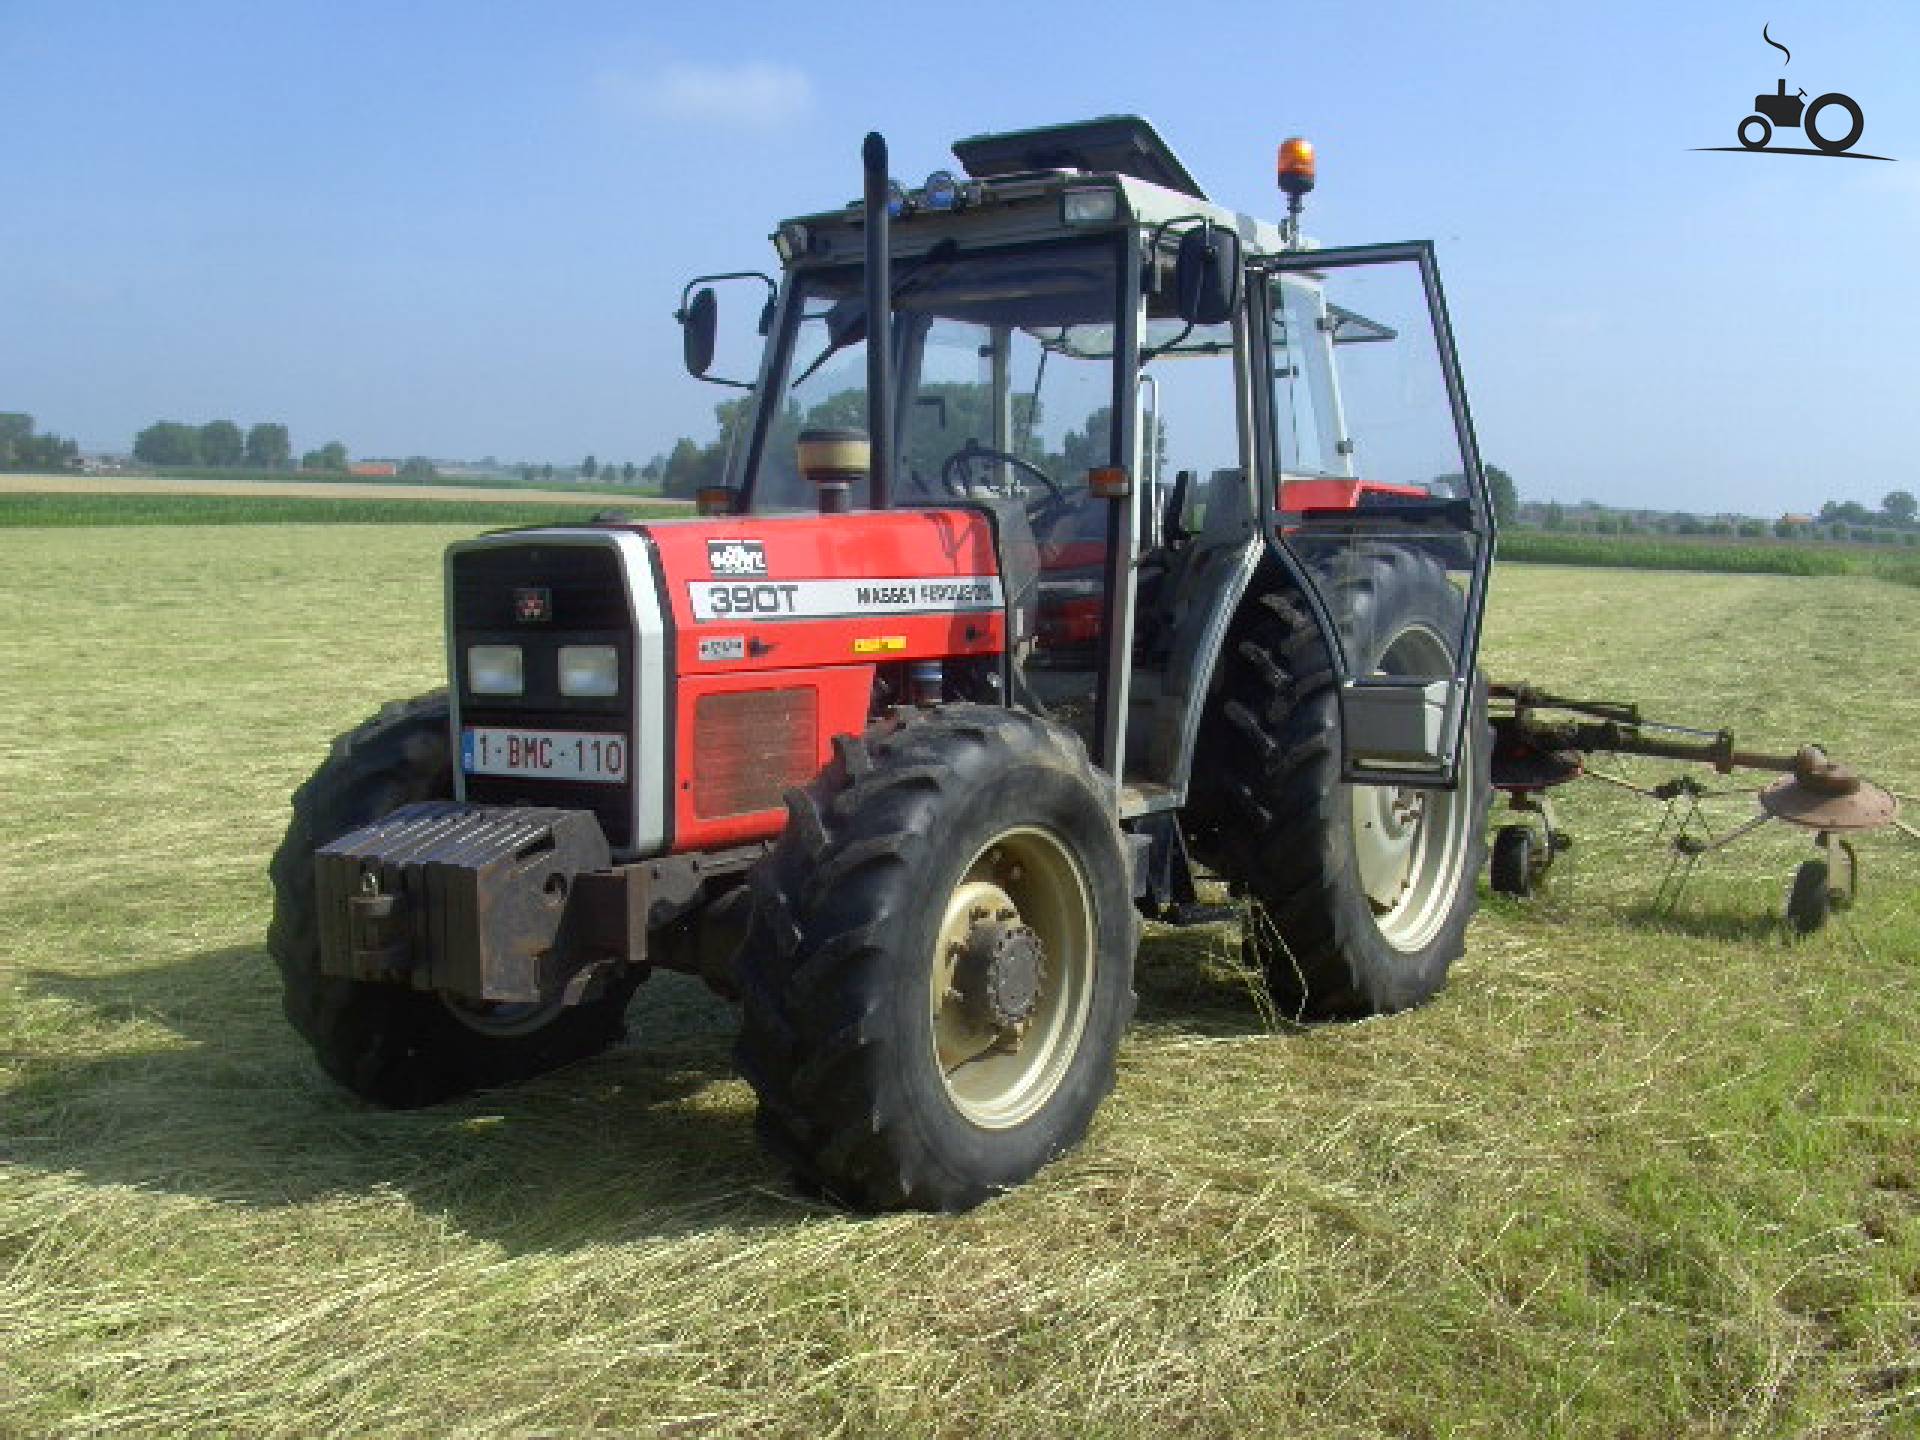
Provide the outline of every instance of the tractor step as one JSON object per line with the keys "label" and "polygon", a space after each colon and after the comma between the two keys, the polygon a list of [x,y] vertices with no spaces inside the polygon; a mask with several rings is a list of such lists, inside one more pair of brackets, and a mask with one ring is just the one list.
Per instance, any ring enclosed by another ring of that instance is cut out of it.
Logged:
{"label": "tractor step", "polygon": [[1241,912],[1238,906],[1230,904],[1213,904],[1190,902],[1169,906],[1159,917],[1163,923],[1183,927],[1205,926],[1233,921],[1240,917]]}

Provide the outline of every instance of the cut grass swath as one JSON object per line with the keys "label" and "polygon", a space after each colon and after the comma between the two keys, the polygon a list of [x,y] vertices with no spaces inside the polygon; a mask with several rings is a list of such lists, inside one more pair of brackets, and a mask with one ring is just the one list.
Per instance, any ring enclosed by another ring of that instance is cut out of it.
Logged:
{"label": "cut grass swath", "polygon": [[[266,860],[286,820],[285,798],[339,729],[441,678],[439,550],[474,525],[14,530],[0,582],[10,635],[0,660],[0,1433],[42,1435],[1364,1435],[1891,1434],[1920,1422],[1920,863],[1903,841],[1872,845],[1862,906],[1801,946],[1775,920],[1798,845],[1784,835],[1714,859],[1672,917],[1643,913],[1660,872],[1651,811],[1599,787],[1563,796],[1579,845],[1536,905],[1489,901],[1448,990],[1431,1006],[1381,1022],[1303,1030],[1264,1017],[1235,968],[1236,928],[1150,934],[1117,1091],[1086,1145],[1027,1187],[963,1218],[850,1219],[792,1191],[752,1142],[750,1093],[729,1071],[732,1012],[674,976],[642,988],[627,1046],[540,1084],[418,1114],[362,1110],[325,1083],[283,1020],[263,947]],[[1816,737],[1901,791],[1919,792],[1920,591],[1859,579],[1516,568],[1499,571],[1488,632],[1492,670],[1782,744]]]}

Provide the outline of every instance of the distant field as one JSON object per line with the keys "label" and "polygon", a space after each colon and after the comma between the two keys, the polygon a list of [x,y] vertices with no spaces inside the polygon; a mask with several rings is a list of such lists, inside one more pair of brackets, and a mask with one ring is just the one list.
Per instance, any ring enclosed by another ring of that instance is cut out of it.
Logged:
{"label": "distant field", "polygon": [[1621,568],[1811,576],[1870,575],[1907,584],[1920,584],[1920,549],[1904,546],[1859,546],[1828,543],[1656,536],[1607,536],[1507,530],[1499,536],[1499,558],[1508,561]]}
{"label": "distant field", "polygon": [[389,489],[425,486],[455,486],[464,490],[541,489],[570,494],[635,496],[635,487],[614,483],[524,480],[517,475],[453,476],[420,479],[404,476],[370,478],[332,472],[293,470],[253,470],[204,467],[167,467],[156,470],[152,477],[168,481],[189,480],[236,481],[277,485],[378,485]]}
{"label": "distant field", "polygon": [[[477,523],[498,526],[551,522],[587,508],[620,510],[637,518],[689,513],[689,502],[660,499],[609,486],[535,490],[509,482],[483,486],[443,486],[389,482],[274,479],[33,476],[0,475],[0,527],[282,523]],[[1510,530],[1500,535],[1499,558],[1505,562],[1635,569],[1814,576],[1871,576],[1920,586],[1920,548],[1653,536],[1605,536]]]}
{"label": "distant field", "polygon": [[0,494],[0,528],[61,528],[78,527],[282,524],[468,524],[490,528],[543,523],[577,523],[600,510],[615,511],[636,518],[690,514],[688,505],[671,501],[623,502],[602,497],[585,506],[575,499],[530,501],[509,490],[510,499],[473,499],[450,501],[427,498],[303,498],[272,493],[240,495],[116,494]]}
{"label": "distant field", "polygon": [[452,484],[354,479],[322,479],[310,477],[219,476],[211,473],[192,476],[101,476],[0,474],[0,496],[20,494],[42,495],[175,497],[194,496],[301,498],[336,501],[346,499],[388,500],[403,503],[454,501],[485,503],[528,503],[606,506],[611,495],[637,503],[685,504],[627,490],[595,487],[530,488],[507,482],[492,484]]}
{"label": "distant field", "polygon": [[[731,1011],[677,976],[643,986],[622,1048],[532,1086],[409,1115],[365,1110],[328,1085],[283,1020],[263,939],[266,860],[285,828],[287,796],[342,728],[441,677],[439,551],[474,525],[352,529],[261,527],[9,531],[0,583],[0,1131],[0,1434],[46,1436],[1204,1436],[1880,1436],[1920,1430],[1920,848],[1889,834],[1866,840],[1863,904],[1810,943],[1791,944],[1775,917],[1804,842],[1770,830],[1707,862],[1672,916],[1649,908],[1664,865],[1656,808],[1596,783],[1564,797],[1579,844],[1540,903],[1488,902],[1450,987],[1429,1007],[1388,1020],[1302,1031],[1268,1024],[1236,966],[1235,927],[1149,934],[1117,1090],[1085,1146],[1019,1191],[962,1218],[848,1218],[795,1193],[752,1143],[752,1094],[730,1071]],[[1906,792],[1920,791],[1920,591],[1862,577],[1668,574],[1515,565],[1499,573],[1488,626],[1491,669],[1564,690],[1636,698],[1665,719],[1737,726],[1743,743],[1821,740]],[[1709,802],[1723,829],[1752,809],[1737,797]]]}

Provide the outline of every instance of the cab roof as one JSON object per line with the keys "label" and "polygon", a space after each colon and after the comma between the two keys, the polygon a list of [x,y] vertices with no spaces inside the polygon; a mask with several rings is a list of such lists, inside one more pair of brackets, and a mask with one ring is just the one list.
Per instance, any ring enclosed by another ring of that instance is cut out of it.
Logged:
{"label": "cab roof", "polygon": [[1130,115],[1114,115],[1057,125],[978,135],[953,142],[952,151],[972,178],[985,180],[1026,173],[1064,169],[1129,176],[1204,202],[1209,198],[1181,160],[1145,117]]}
{"label": "cab roof", "polygon": [[[975,136],[955,142],[952,148],[978,192],[977,202],[966,210],[907,215],[895,228],[896,254],[908,254],[935,243],[935,236],[958,234],[963,244],[1033,238],[1062,231],[1057,209],[1036,211],[1033,202],[1045,199],[1055,206],[1060,192],[1102,182],[1118,191],[1120,204],[1114,224],[1153,227],[1203,218],[1236,232],[1249,255],[1275,255],[1288,248],[1279,224],[1213,202],[1146,118],[1123,115]],[[808,238],[805,255],[812,261],[859,259],[860,202],[856,199],[840,209],[792,217],[782,227],[799,226]],[[1315,248],[1310,240],[1298,248]]]}

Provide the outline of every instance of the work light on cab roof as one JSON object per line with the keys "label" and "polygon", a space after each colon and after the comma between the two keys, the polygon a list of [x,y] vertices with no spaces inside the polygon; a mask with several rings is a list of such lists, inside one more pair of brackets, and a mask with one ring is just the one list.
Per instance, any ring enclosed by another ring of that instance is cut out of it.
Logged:
{"label": "work light on cab roof", "polygon": [[940,211],[959,209],[964,206],[967,198],[965,189],[948,169],[939,169],[928,175],[919,193],[921,203],[927,210]]}
{"label": "work light on cab roof", "polygon": [[976,183],[963,181],[950,170],[942,168],[930,173],[917,190],[907,190],[898,179],[888,179],[888,212],[891,219],[900,220],[919,212],[939,213],[963,210],[980,201],[981,187]]}

